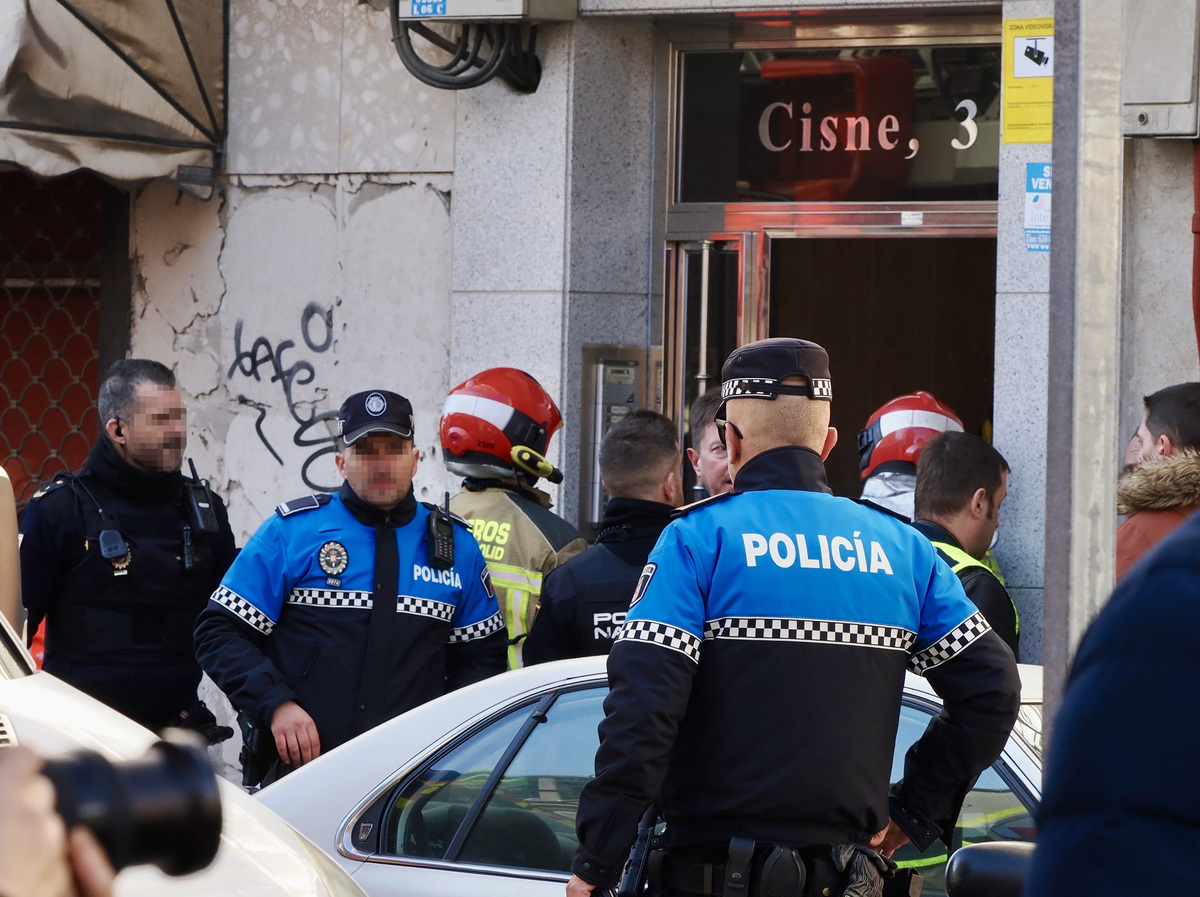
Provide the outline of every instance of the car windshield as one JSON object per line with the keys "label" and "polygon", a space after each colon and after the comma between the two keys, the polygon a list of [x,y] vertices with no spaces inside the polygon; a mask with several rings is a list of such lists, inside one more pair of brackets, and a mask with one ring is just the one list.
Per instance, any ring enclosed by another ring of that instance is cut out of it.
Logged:
{"label": "car windshield", "polygon": [[1039,703],[1023,703],[1020,708],[1017,720],[1014,726],[1014,733],[1027,745],[1032,749],[1040,760],[1042,755],[1043,704]]}

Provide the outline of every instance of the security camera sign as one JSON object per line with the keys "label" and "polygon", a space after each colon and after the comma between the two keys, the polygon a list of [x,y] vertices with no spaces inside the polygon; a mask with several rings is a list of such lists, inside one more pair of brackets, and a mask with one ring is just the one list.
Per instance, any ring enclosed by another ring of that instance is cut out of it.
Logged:
{"label": "security camera sign", "polygon": [[1052,18],[1005,20],[1003,24],[1003,106],[1001,116],[1002,142],[1006,144],[1051,142],[1053,112],[1054,22]]}
{"label": "security camera sign", "polygon": [[1054,73],[1053,66],[1053,43],[1054,39],[1052,35],[1037,37],[1017,37],[1014,42],[1013,65],[1013,74],[1015,78],[1029,78],[1052,77]]}

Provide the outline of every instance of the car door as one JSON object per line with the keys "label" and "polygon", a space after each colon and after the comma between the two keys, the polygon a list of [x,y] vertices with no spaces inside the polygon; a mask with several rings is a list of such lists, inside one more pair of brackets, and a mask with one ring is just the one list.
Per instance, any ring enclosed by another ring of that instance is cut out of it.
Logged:
{"label": "car door", "polygon": [[371,854],[354,876],[371,896],[488,894],[492,897],[562,895],[575,847],[574,822],[580,791],[592,774],[606,684],[556,691],[497,714],[406,776],[355,819],[349,834],[356,850]]}
{"label": "car door", "polygon": [[[355,873],[356,881],[373,897],[487,895],[498,897],[561,897],[576,843],[573,823],[581,789],[592,775],[606,684],[600,681],[586,686],[552,690],[496,713],[401,778],[355,818],[347,834],[354,854],[367,860]],[[954,846],[985,840],[1032,840],[1036,794],[1013,768],[1011,750],[981,776],[966,798],[953,839]],[[903,705],[893,759],[892,782],[902,776],[904,755],[940,709],[934,702],[909,695]],[[926,879],[926,897],[943,895],[947,849],[939,841],[922,854],[909,844],[896,853],[902,865],[916,867]]]}

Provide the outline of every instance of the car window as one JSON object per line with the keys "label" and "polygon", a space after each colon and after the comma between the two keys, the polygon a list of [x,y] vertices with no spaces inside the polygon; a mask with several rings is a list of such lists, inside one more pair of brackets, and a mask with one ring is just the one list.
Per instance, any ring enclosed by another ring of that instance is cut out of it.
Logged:
{"label": "car window", "polygon": [[[954,849],[964,845],[987,841],[1008,840],[1033,841],[1036,834],[1032,809],[1008,783],[1000,771],[1001,762],[983,771],[965,798],[951,841]],[[944,870],[950,852],[939,839],[922,853],[909,843],[895,852],[894,858],[901,867],[915,868],[924,878],[923,897],[943,897],[945,893]],[[908,749],[924,732],[933,714],[929,710],[906,705],[902,709],[895,750],[893,756],[892,783],[902,777],[904,757]]]}
{"label": "car window", "polygon": [[16,636],[6,621],[0,619],[0,679],[15,679],[30,675],[33,671],[30,660],[26,652],[20,646]]}
{"label": "car window", "polygon": [[597,727],[604,714],[602,704],[607,689],[593,689],[562,694],[546,712],[546,721],[534,729],[511,762],[466,839],[458,859],[462,862],[567,872],[576,848],[575,817],[581,790],[594,773],[594,759],[599,743]]}
{"label": "car window", "polygon": [[395,797],[385,815],[385,825],[381,851],[395,856],[442,859],[469,809],[479,796],[493,770],[532,711],[533,705],[526,705],[501,717],[425,767],[409,780]]}

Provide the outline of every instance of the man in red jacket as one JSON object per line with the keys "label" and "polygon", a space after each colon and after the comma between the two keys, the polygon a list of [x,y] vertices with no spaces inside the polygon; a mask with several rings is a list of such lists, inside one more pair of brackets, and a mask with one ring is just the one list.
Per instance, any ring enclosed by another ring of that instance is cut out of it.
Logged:
{"label": "man in red jacket", "polygon": [[1117,550],[1116,575],[1118,580],[1153,547],[1178,527],[1200,504],[1200,383],[1192,382],[1167,387],[1144,398],[1144,415],[1135,437],[1138,449],[1136,466],[1122,475],[1118,485],[1118,510],[1129,517],[1118,527],[1116,535]]}

